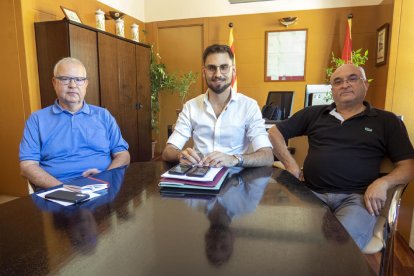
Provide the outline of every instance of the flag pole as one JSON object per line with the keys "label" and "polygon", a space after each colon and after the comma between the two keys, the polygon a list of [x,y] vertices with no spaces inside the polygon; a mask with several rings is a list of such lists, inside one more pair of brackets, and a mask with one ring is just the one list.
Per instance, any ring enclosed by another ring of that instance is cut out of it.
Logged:
{"label": "flag pole", "polygon": [[[234,59],[233,66],[236,67],[236,57],[234,47],[233,27],[235,25],[231,22],[229,22],[228,26],[230,29],[229,38],[229,42],[228,44],[234,56]],[[237,75],[234,75],[232,81],[231,86],[234,91],[237,92]]]}
{"label": "flag pole", "polygon": [[347,20],[346,31],[343,49],[341,58],[346,62],[344,63],[352,63],[352,21],[353,15],[351,12],[349,15],[348,13]]}

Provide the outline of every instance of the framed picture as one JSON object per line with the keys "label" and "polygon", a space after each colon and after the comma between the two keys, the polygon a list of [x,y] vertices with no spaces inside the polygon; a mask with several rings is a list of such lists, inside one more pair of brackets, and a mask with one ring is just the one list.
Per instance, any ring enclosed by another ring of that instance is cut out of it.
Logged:
{"label": "framed picture", "polygon": [[265,76],[264,81],[305,81],[306,50],[307,38],[307,29],[297,29],[299,30],[267,31],[265,33]]}
{"label": "framed picture", "polygon": [[66,8],[62,6],[60,6],[62,10],[65,15],[66,19],[79,23],[82,23],[79,17],[76,12],[70,9]]}
{"label": "framed picture", "polygon": [[376,62],[376,66],[380,66],[386,64],[387,60],[388,46],[388,42],[389,24],[387,23],[378,28],[377,31],[377,39]]}

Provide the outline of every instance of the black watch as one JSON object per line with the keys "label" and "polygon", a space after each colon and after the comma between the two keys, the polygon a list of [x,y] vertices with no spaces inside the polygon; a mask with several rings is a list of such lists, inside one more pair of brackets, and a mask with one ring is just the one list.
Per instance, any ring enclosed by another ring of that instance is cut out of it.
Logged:
{"label": "black watch", "polygon": [[239,167],[243,166],[244,161],[243,156],[242,154],[235,154],[233,155],[238,161],[239,162],[235,165]]}

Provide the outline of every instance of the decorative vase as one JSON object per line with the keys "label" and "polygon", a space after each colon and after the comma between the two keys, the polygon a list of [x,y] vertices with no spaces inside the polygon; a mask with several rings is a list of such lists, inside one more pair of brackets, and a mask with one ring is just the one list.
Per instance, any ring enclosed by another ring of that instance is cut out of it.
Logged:
{"label": "decorative vase", "polygon": [[95,13],[96,23],[96,28],[100,30],[105,31],[105,18],[104,14],[105,14],[102,10],[98,9]]}
{"label": "decorative vase", "polygon": [[116,35],[123,37],[124,37],[124,23],[123,19],[119,18],[116,21]]}
{"label": "decorative vase", "polygon": [[139,25],[138,25],[134,23],[131,26],[131,30],[132,40],[137,41],[135,42],[139,42]]}

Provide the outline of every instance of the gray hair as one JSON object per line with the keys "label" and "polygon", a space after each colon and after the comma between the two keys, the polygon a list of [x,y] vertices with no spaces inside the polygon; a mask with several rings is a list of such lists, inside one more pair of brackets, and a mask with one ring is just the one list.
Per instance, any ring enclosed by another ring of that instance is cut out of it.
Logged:
{"label": "gray hair", "polygon": [[361,76],[364,80],[368,79],[366,77],[365,70],[362,68],[364,67],[358,66],[357,65],[357,69],[361,72]]}
{"label": "gray hair", "polygon": [[53,76],[56,77],[57,75],[57,71],[59,67],[60,66],[64,64],[72,63],[73,64],[77,64],[83,67],[83,68],[85,72],[85,77],[87,77],[87,74],[86,69],[83,63],[79,60],[75,58],[71,57],[67,57],[60,59],[55,65],[53,71]]}

